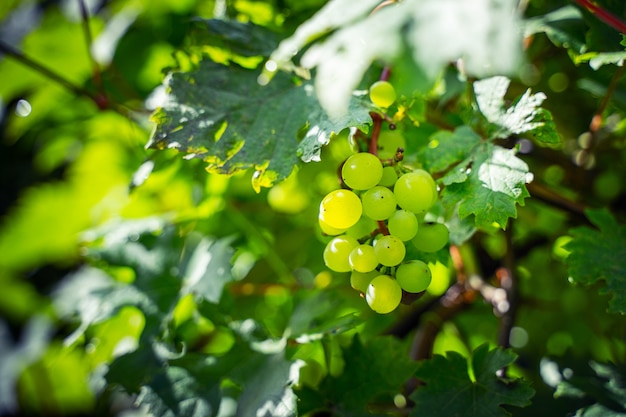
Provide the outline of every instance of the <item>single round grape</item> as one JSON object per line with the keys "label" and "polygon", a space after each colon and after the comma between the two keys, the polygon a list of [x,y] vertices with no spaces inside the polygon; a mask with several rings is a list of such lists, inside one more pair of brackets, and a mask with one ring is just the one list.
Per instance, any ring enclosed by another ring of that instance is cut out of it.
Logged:
{"label": "single round grape", "polygon": [[420,224],[417,234],[412,240],[412,242],[416,249],[423,252],[435,252],[445,247],[449,240],[449,231],[445,224],[432,222]]}
{"label": "single round grape", "polygon": [[383,167],[379,158],[373,154],[365,152],[361,152],[350,156],[345,162],[342,167],[342,178],[344,183],[349,187],[355,190],[366,190],[375,186],[381,180],[383,173]]}
{"label": "single round grape", "polygon": [[395,89],[392,84],[387,81],[380,80],[374,83],[370,86],[369,93],[369,97],[373,104],[377,106],[382,108],[386,108],[395,102],[396,98],[396,94]]}
{"label": "single round grape", "polygon": [[358,240],[366,236],[370,236],[373,231],[377,229],[378,225],[375,221],[366,216],[362,216],[355,225],[346,230],[346,234],[354,237]]}
{"label": "single round grape", "polygon": [[370,282],[376,277],[381,274],[376,270],[365,273],[356,271],[352,271],[350,278],[350,283],[353,288],[363,293],[366,292]]}
{"label": "single round grape", "polygon": [[418,220],[414,213],[403,209],[396,211],[388,220],[388,229],[390,234],[397,237],[403,241],[409,241],[418,233]]}
{"label": "single round grape", "polygon": [[371,309],[380,314],[386,314],[391,312],[397,308],[400,303],[402,296],[402,289],[395,279],[387,275],[378,275],[368,285],[366,293],[366,300]]}
{"label": "single round grape", "polygon": [[360,219],[362,212],[362,206],[361,201],[355,193],[349,190],[335,190],[326,195],[320,204],[319,219],[329,226],[338,229],[347,229],[354,225]]}
{"label": "single round grape", "polygon": [[349,255],[349,263],[352,269],[362,273],[373,271],[378,265],[378,261],[375,254],[374,249],[371,245],[361,244],[352,250]]}
{"label": "single round grape", "polygon": [[351,267],[349,261],[349,255],[352,250],[359,245],[357,240],[350,236],[343,235],[334,238],[330,241],[329,241],[324,250],[323,255],[324,262],[328,268],[336,272],[347,272],[351,270]]}
{"label": "single round grape", "polygon": [[413,260],[402,264],[397,268],[395,276],[398,283],[403,290],[412,293],[418,293],[424,291],[429,286],[432,279],[431,271],[427,264],[419,260]]}
{"label": "single round grape", "polygon": [[383,172],[382,177],[378,184],[376,185],[387,187],[393,187],[396,182],[398,177],[395,168],[391,166],[387,166],[383,168]]}
{"label": "single round grape", "polygon": [[402,262],[406,254],[406,249],[404,243],[398,238],[391,235],[383,236],[376,240],[373,245],[376,257],[379,263],[385,266],[396,266]]}
{"label": "single round grape", "polygon": [[400,148],[406,148],[406,142],[404,137],[402,133],[397,130],[385,130],[380,133],[377,144],[379,158],[384,159],[390,159],[394,157],[399,147]]}
{"label": "single round grape", "polygon": [[436,185],[432,177],[424,170],[419,169],[412,172],[404,174],[398,179],[394,187],[394,193],[396,197],[398,205],[402,208],[417,214],[426,212],[437,200],[437,190]]}
{"label": "single round grape", "polygon": [[374,220],[384,220],[390,217],[395,212],[397,204],[395,194],[389,189],[382,186],[375,186],[364,193],[361,198],[363,210],[366,216]]}
{"label": "single round grape", "polygon": [[340,229],[334,228],[330,226],[320,219],[318,219],[318,223],[322,232],[326,235],[331,236],[336,236],[342,234],[347,231],[345,230],[347,229]]}

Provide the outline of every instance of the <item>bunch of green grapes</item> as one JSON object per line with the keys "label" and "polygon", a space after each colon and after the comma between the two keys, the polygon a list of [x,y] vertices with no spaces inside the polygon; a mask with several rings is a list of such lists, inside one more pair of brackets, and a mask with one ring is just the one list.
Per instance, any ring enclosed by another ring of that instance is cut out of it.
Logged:
{"label": "bunch of green grapes", "polygon": [[363,294],[369,306],[375,311],[382,314],[389,313],[396,309],[402,300],[403,292],[418,293],[426,290],[431,280],[431,271],[427,264],[419,260],[406,259],[406,244],[413,244],[417,250],[424,252],[434,252],[443,248],[448,242],[448,230],[444,224],[421,222],[417,220],[437,202],[438,194],[435,182],[429,173],[421,169],[406,172],[405,168],[396,165],[384,166],[379,157],[370,153],[362,152],[351,155],[342,166],[341,175],[343,183],[347,188],[332,191],[322,199],[319,211],[319,224],[324,234],[334,236],[326,246],[323,255],[326,266],[335,272],[350,272],[351,286]]}

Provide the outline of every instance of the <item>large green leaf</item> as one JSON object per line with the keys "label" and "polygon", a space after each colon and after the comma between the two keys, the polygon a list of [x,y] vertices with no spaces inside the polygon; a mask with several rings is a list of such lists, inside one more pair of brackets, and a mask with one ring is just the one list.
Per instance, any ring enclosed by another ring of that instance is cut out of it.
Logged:
{"label": "large green leaf", "polygon": [[[297,84],[286,74],[279,74],[267,87],[258,83],[258,72],[242,68],[235,64],[225,66],[206,60],[200,63],[198,69],[192,72],[174,72],[167,78],[168,96],[166,103],[153,114],[152,119],[157,123],[148,147],[160,149],[174,148],[185,154],[185,158],[202,158],[207,164],[210,171],[228,174],[251,168],[258,170],[252,182],[257,190],[262,186],[270,186],[274,181],[286,178],[298,162],[298,157],[302,156],[305,161],[318,160],[321,146],[327,144],[331,135],[347,127],[356,126],[363,127],[371,121],[365,108],[359,108],[356,104],[354,115],[332,121],[322,112],[309,84]],[[298,136],[303,127],[305,139],[299,149]]]}
{"label": "large green leaf", "polygon": [[242,56],[267,56],[274,50],[278,43],[278,36],[264,27],[256,25],[250,22],[245,23],[234,20],[210,19],[203,19],[197,18],[191,32],[190,41],[191,45],[199,47],[204,47],[208,46],[221,48]]}
{"label": "large green leaf", "polygon": [[495,221],[500,227],[505,227],[509,218],[517,216],[516,204],[524,205],[524,198],[529,196],[525,184],[533,180],[526,163],[515,156],[515,150],[510,150],[485,142],[474,149],[473,155],[458,165],[442,179],[446,186],[443,191],[443,201],[446,206],[453,207],[458,204],[458,212],[461,219],[471,214],[475,215],[475,223],[477,227],[491,227]]}
{"label": "large green leaf", "polygon": [[159,149],[175,148],[185,154],[186,158],[201,158],[207,162],[209,171],[230,174],[250,168],[256,169],[259,173],[256,178],[257,187],[271,184],[274,180],[287,177],[297,162],[297,133],[305,125],[310,108],[310,90],[303,85],[298,86],[286,76],[279,76],[269,86],[261,86],[257,80],[258,73],[235,65],[225,66],[205,60],[201,62],[198,69],[192,72],[173,72],[167,79],[168,97],[166,103],[153,114],[152,118],[157,124],[148,146]]}
{"label": "large green leaf", "polygon": [[[298,69],[291,60],[305,46],[310,45],[299,62],[304,72],[316,67],[315,85],[317,94],[324,109],[331,115],[341,115],[347,113],[350,96],[373,61],[380,60],[391,63],[404,56],[407,46],[415,62],[429,81],[433,81],[442,69],[449,63],[463,57],[465,71],[477,77],[514,72],[521,56],[521,42],[518,16],[513,12],[516,2],[508,0],[496,2],[458,2],[450,0],[408,0],[383,7],[371,13],[379,2],[354,2],[350,0],[335,0],[330,2],[313,17],[299,28],[293,36],[283,41],[271,57],[277,67],[289,70]],[[319,37],[332,33],[319,42]],[[401,33],[397,28],[406,28]]]}
{"label": "large green leaf", "polygon": [[565,246],[570,253],[567,259],[570,277],[576,282],[587,285],[591,285],[600,281],[604,283],[601,292],[611,294],[612,298],[609,302],[609,311],[613,312],[626,313],[626,225],[619,224],[613,216],[605,209],[599,209],[586,211],[588,218],[596,228],[581,227],[570,230],[573,239]]}
{"label": "large green leaf", "polygon": [[416,363],[410,360],[402,346],[394,339],[390,337],[383,337],[371,340],[367,344],[363,344],[358,336],[355,336],[350,346],[342,350],[345,364],[343,373],[338,376],[328,375],[321,383],[316,393],[312,393],[309,389],[303,389],[302,394],[305,399],[301,404],[299,410],[302,414],[315,409],[331,407],[338,416],[352,416],[365,415],[368,404],[379,394],[399,394],[402,384],[410,377],[417,367]]}
{"label": "large green leaf", "polygon": [[296,398],[290,385],[297,383],[299,364],[285,360],[283,351],[268,355],[259,355],[246,362],[244,371],[234,377],[244,388],[238,399],[236,417],[259,416],[286,417],[292,417],[296,415]]}
{"label": "large green leaf", "polygon": [[496,372],[514,362],[516,356],[512,351],[497,349],[489,350],[488,344],[484,344],[474,350],[470,361],[459,353],[453,351],[447,352],[446,356],[436,355],[431,359],[420,363],[416,376],[426,384],[418,388],[410,398],[416,403],[411,416],[430,417],[503,417],[511,415],[500,406],[507,405],[521,407],[528,405],[534,393],[528,382],[518,379],[506,379],[498,377]]}

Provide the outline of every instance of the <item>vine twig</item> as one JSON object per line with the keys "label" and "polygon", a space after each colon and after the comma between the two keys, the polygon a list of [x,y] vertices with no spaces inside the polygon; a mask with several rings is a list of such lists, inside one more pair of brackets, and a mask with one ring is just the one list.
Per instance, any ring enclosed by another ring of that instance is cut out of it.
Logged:
{"label": "vine twig", "polygon": [[66,78],[56,72],[32,59],[13,47],[0,40],[0,51],[12,57],[24,65],[33,69],[77,95],[88,97],[92,100],[97,103],[97,97],[89,91],[73,83]]}
{"label": "vine twig", "polygon": [[572,0],[575,2],[584,7],[601,20],[610,26],[622,33],[626,33],[626,23],[605,9],[589,0]]}
{"label": "vine twig", "polygon": [[93,38],[89,22],[89,15],[84,0],[79,0],[79,3],[82,21],[83,30],[87,49],[87,54],[91,63],[92,69],[92,76],[96,87],[99,93],[95,97],[96,103],[100,109],[104,109],[108,108],[108,101],[104,87],[101,70],[92,53]]}

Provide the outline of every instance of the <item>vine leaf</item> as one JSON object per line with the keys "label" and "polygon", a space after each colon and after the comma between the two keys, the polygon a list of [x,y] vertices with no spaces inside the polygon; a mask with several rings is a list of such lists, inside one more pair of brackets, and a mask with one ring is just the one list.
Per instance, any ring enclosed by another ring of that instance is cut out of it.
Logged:
{"label": "vine leaf", "polygon": [[416,405],[410,416],[435,417],[463,416],[470,417],[502,417],[511,415],[501,405],[521,407],[528,405],[534,393],[528,382],[520,379],[505,379],[497,376],[495,372],[513,363],[517,356],[510,350],[495,349],[490,350],[486,343],[474,349],[468,365],[468,359],[456,352],[447,352],[446,356],[436,355],[431,359],[420,363],[415,375],[426,384],[418,389],[410,396]]}
{"label": "vine leaf", "polygon": [[591,285],[603,279],[605,286],[600,292],[613,294],[608,307],[610,312],[626,313],[626,294],[623,290],[626,286],[626,225],[618,224],[614,217],[605,208],[596,210],[587,210],[586,215],[596,228],[584,227],[575,228],[570,231],[573,238],[565,248],[570,251],[567,261],[569,268],[569,274],[574,281],[582,284]]}
{"label": "vine leaf", "polygon": [[[331,116],[343,115],[348,111],[349,99],[373,61],[383,61],[393,66],[408,54],[428,81],[429,88],[442,69],[452,62],[462,57],[465,70],[473,76],[483,77],[495,74],[514,73],[521,56],[521,31],[515,29],[520,26],[519,16],[511,11],[516,9],[513,1],[469,3],[435,0],[408,0],[383,7],[372,12],[380,2],[376,0],[355,2],[350,0],[335,0],[329,2],[312,18],[300,26],[293,36],[282,41],[270,58],[275,64],[276,69],[283,69],[305,75],[312,69],[316,69],[315,83],[316,92],[323,107]],[[307,46],[297,67],[291,59]],[[406,28],[401,33],[397,32],[399,27]]]}
{"label": "vine leaf", "polygon": [[212,19],[207,19],[195,18],[189,40],[192,46],[196,46],[205,49],[207,45],[229,51],[234,54],[247,57],[262,56],[268,56],[276,47],[279,40],[277,35],[266,28],[250,22],[245,23],[234,20]]}
{"label": "vine leaf", "polygon": [[299,362],[290,362],[284,359],[284,352],[267,355],[259,355],[246,363],[241,374],[235,373],[235,378],[244,388],[238,399],[236,417],[259,416],[292,417],[296,416],[296,397],[291,387],[293,383],[297,382],[299,369],[301,365]]}
{"label": "vine leaf", "polygon": [[397,393],[402,385],[415,371],[417,364],[410,360],[397,341],[389,337],[370,340],[365,346],[357,335],[352,340],[352,344],[343,350],[343,356],[345,364],[343,373],[338,376],[326,376],[316,391],[306,387],[297,392],[300,399],[299,412],[302,414],[325,407],[330,403],[338,415],[365,415],[367,405],[377,395],[387,393]]}
{"label": "vine leaf", "polygon": [[529,196],[525,184],[532,180],[532,176],[526,163],[515,156],[515,150],[502,148],[487,142],[476,147],[472,156],[459,164],[441,179],[445,185],[442,195],[443,203],[448,206],[452,207],[458,203],[459,218],[465,218],[471,214],[475,214],[475,223],[477,227],[492,227],[493,223],[497,223],[501,228],[506,226],[508,218],[517,216],[516,203],[523,205],[525,198]]}
{"label": "vine leaf", "polygon": [[[156,149],[174,148],[185,154],[185,158],[200,158],[206,162],[208,171],[226,174],[231,174],[251,168],[257,171],[253,179],[253,186],[257,191],[287,177],[298,162],[298,155],[303,156],[305,161],[318,160],[321,146],[327,144],[332,134],[350,126],[364,126],[371,121],[364,107],[353,116],[331,121],[321,111],[310,84],[296,84],[287,74],[279,74],[273,82],[266,86],[259,84],[257,71],[246,69],[235,64],[227,66],[204,60],[193,72],[172,72],[166,80],[168,94],[165,104],[153,113],[152,119],[157,125],[147,146]],[[304,127],[305,140],[298,151],[298,135]]]}
{"label": "vine leaf", "polygon": [[541,93],[532,94],[528,89],[510,108],[505,108],[504,97],[510,83],[508,78],[501,76],[497,76],[475,82],[473,87],[479,109],[491,125],[490,138],[504,138],[514,134],[530,133],[537,132],[534,136],[540,143],[548,145],[560,144],[560,140],[551,115],[547,110],[539,108],[546,98],[545,94]]}

